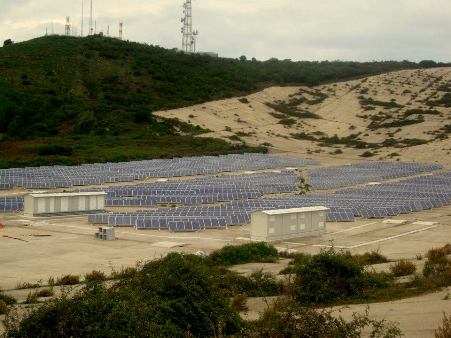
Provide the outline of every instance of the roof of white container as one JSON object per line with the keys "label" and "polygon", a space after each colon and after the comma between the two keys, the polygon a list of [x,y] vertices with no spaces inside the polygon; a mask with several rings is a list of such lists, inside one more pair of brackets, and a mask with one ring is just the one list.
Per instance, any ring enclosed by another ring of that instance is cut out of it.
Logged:
{"label": "roof of white container", "polygon": [[81,192],[77,193],[32,193],[28,195],[31,196],[35,198],[39,198],[56,197],[67,197],[86,196],[98,196],[107,195],[107,193],[105,192]]}
{"label": "roof of white container", "polygon": [[329,208],[322,206],[316,206],[312,207],[304,207],[300,208],[284,209],[271,210],[261,211],[262,213],[270,215],[288,214],[297,213],[310,212],[321,211],[325,211],[329,210]]}

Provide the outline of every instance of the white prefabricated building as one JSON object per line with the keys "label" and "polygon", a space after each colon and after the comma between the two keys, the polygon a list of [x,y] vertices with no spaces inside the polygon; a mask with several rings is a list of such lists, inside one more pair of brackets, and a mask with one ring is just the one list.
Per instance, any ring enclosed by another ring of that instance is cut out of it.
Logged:
{"label": "white prefabricated building", "polygon": [[328,208],[320,206],[310,207],[287,209],[260,211],[252,213],[251,218],[251,240],[260,241],[274,241],[309,236],[319,235],[326,232],[326,212]]}
{"label": "white prefabricated building", "polygon": [[105,208],[105,198],[107,194],[104,192],[83,192],[79,193],[31,193],[24,196],[24,215],[29,216],[37,216],[42,215],[79,213],[99,211],[103,211]]}

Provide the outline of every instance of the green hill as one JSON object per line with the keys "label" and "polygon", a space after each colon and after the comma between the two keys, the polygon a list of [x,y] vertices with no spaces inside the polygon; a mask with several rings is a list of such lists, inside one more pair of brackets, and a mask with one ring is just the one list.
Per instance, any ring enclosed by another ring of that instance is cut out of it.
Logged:
{"label": "green hill", "polygon": [[271,60],[265,62],[228,59],[197,55],[189,55],[153,46],[100,37],[79,38],[50,36],[0,48],[0,167],[49,164],[71,164],[100,161],[116,161],[148,158],[263,150],[228,144],[223,141],[195,137],[206,131],[199,127],[187,125],[175,120],[165,120],[153,118],[152,111],[181,107],[216,99],[246,94],[269,85],[304,84],[310,85],[397,70],[418,67],[416,63],[406,62],[355,63],[351,62],[298,62]]}

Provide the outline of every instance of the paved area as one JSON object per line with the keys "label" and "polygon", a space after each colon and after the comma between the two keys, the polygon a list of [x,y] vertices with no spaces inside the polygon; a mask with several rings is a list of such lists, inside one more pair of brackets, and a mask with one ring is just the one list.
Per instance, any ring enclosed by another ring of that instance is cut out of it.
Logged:
{"label": "paved area", "polygon": [[[118,228],[116,232],[117,240],[113,242],[105,242],[94,239],[97,228],[88,223],[86,216],[37,219],[27,219],[18,214],[2,215],[2,222],[6,225],[0,232],[0,288],[11,289],[21,282],[47,281],[49,277],[72,273],[82,275],[96,269],[110,273],[112,269],[119,269],[124,266],[133,266],[138,261],[152,260],[174,251],[179,252],[194,253],[200,250],[210,252],[229,244],[241,244],[249,241],[249,226],[230,227],[226,230],[212,230],[194,233],[176,234],[165,231],[146,231],[129,228]],[[451,206],[408,215],[403,215],[402,219],[408,220],[403,224],[387,224],[380,220],[366,220],[362,219],[352,223],[328,223],[328,234],[317,237],[310,237],[275,243],[276,247],[292,249],[302,252],[316,253],[332,246],[358,253],[374,250],[378,250],[391,259],[407,258],[415,259],[418,254],[424,255],[430,248],[441,246],[450,241],[449,236],[451,228]],[[182,247],[165,248],[154,244],[166,241],[186,244]],[[429,226],[413,223],[418,220],[439,222],[435,225]]]}

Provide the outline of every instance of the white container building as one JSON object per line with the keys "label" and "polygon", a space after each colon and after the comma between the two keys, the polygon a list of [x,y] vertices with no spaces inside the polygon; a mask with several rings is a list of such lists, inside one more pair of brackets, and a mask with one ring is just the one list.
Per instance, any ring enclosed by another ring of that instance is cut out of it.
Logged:
{"label": "white container building", "polygon": [[107,194],[104,192],[82,192],[80,193],[31,193],[24,196],[24,215],[33,217],[36,216],[58,214],[69,214],[86,213],[99,211],[103,211],[105,208],[105,198]]}
{"label": "white container building", "polygon": [[320,206],[310,207],[262,211],[252,213],[251,218],[251,240],[268,242],[273,241],[310,236],[320,235],[326,232],[326,212],[328,208]]}

